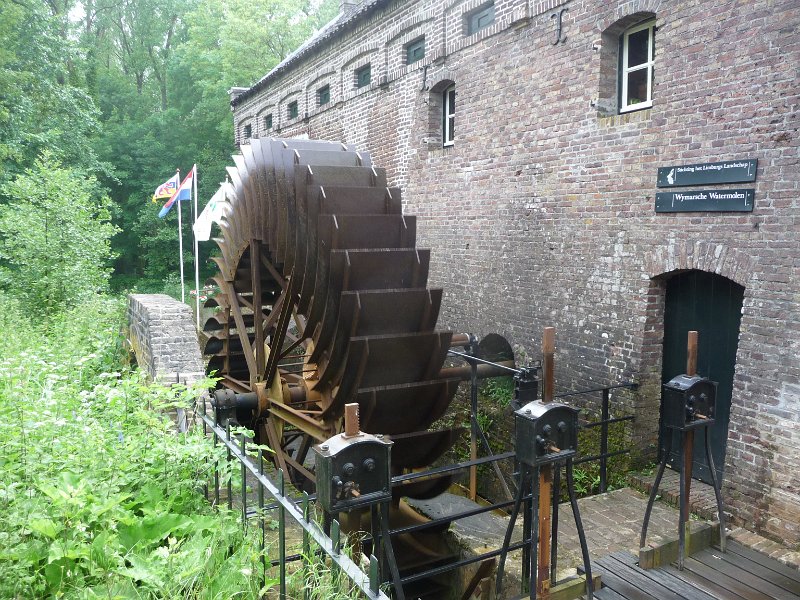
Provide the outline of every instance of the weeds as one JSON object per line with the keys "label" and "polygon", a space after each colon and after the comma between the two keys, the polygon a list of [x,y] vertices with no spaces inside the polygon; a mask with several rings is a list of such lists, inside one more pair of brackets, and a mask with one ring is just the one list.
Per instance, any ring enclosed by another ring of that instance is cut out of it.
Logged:
{"label": "weeds", "polygon": [[0,598],[259,598],[264,592],[260,575],[261,554],[254,537],[242,532],[237,513],[211,508],[199,491],[215,463],[225,462],[221,445],[215,449],[196,427],[180,435],[165,412],[179,404],[185,406],[198,390],[147,385],[137,374],[121,370],[122,348],[119,335],[122,311],[121,301],[96,299],[76,310],[51,320],[47,332],[26,317],[14,302],[0,296],[0,326],[5,334],[3,356],[0,362],[0,408],[6,417],[0,421],[0,512]]}

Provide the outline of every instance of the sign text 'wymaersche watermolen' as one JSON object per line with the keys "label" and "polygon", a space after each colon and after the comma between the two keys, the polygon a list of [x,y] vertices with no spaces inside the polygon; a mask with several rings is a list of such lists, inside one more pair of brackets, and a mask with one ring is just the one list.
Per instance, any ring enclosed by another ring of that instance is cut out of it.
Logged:
{"label": "sign text 'wymaersche watermolen'", "polygon": [[656,194],[655,213],[684,212],[753,212],[755,189],[698,190],[661,192]]}

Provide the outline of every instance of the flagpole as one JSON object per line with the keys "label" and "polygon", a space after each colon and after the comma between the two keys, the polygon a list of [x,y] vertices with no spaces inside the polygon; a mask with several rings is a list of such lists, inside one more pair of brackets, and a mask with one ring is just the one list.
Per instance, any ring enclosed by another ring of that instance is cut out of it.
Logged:
{"label": "flagpole", "polygon": [[[200,297],[199,274],[199,258],[197,234],[193,226],[194,248],[195,284],[196,312],[196,320],[197,330],[200,331]],[[196,164],[193,167],[194,171],[193,186],[194,225],[197,223],[198,213],[197,188],[197,169]]]}
{"label": "flagpole", "polygon": [[179,186],[176,201],[178,205],[178,229],[179,247],[180,269],[181,295],[181,301],[185,303],[184,269],[183,258],[182,229],[182,212],[180,196],[180,184]]}

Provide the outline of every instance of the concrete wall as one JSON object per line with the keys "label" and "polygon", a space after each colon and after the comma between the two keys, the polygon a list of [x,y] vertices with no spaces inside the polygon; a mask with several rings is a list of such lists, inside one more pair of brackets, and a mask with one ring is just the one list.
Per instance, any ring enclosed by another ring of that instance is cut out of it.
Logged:
{"label": "concrete wall", "polygon": [[[557,326],[557,387],[577,389],[635,378],[643,384],[640,393],[624,399],[637,416],[633,440],[642,451],[654,448],[659,414],[665,275],[684,268],[719,273],[745,287],[726,465],[725,498],[740,521],[778,539],[800,544],[800,308],[800,247],[798,131],[798,78],[800,63],[800,6],[795,0],[496,0],[496,22],[473,36],[464,35],[463,15],[483,2],[472,0],[367,1],[361,12],[321,47],[234,102],[237,142],[248,123],[254,135],[300,136],[347,141],[370,151],[375,164],[388,168],[391,182],[403,188],[405,211],[419,216],[419,245],[433,248],[430,282],[446,289],[442,326],[479,333],[501,332],[536,356],[542,327]],[[754,212],[655,214],[656,169],[663,165],[758,158]],[[658,22],[653,108],[615,115],[618,36],[623,27],[652,14]],[[453,147],[441,148],[440,89],[454,81],[457,89],[456,140]],[[402,66],[403,43],[425,34],[426,59]],[[353,70],[370,61],[373,84],[357,90]],[[326,82],[331,86],[331,104],[315,108],[315,90]],[[556,14],[563,8],[563,41],[555,45]],[[287,121],[286,104],[298,100],[300,117]],[[263,116],[272,111],[274,131],[264,131]]]}

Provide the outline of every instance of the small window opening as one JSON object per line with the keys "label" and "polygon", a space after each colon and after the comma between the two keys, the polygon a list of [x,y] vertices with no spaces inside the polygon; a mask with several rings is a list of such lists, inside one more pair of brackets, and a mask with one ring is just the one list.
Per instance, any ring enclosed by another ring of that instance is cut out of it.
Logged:
{"label": "small window opening", "polygon": [[414,41],[413,41],[406,45],[406,64],[412,64],[424,58],[425,54],[425,39],[424,36]]}
{"label": "small window opening", "polygon": [[267,130],[271,130],[273,126],[273,116],[271,113],[266,115],[264,121],[265,129]]}
{"label": "small window opening", "polygon": [[627,112],[652,106],[652,93],[654,70],[655,42],[655,20],[650,20],[624,32],[621,38],[620,67],[619,75],[620,99],[620,112]]}
{"label": "small window opening", "polygon": [[370,84],[371,80],[371,66],[369,63],[364,66],[360,68],[355,71],[356,85],[357,89],[358,88],[364,87]]}
{"label": "small window opening", "polygon": [[494,1],[471,12],[466,15],[466,25],[467,35],[471,35],[485,28],[494,23],[495,17],[495,8]]}
{"label": "small window opening", "polygon": [[326,85],[318,89],[317,94],[318,99],[318,103],[320,106],[328,104],[330,101],[330,85]]}
{"label": "small window opening", "polygon": [[248,124],[244,126],[244,138],[245,140],[249,140],[251,138],[252,134],[252,125]]}
{"label": "small window opening", "polygon": [[297,118],[299,113],[298,108],[298,101],[294,101],[289,103],[287,108],[288,110],[288,118],[293,119]]}
{"label": "small window opening", "polygon": [[442,129],[443,137],[442,139],[444,147],[452,146],[454,142],[455,103],[456,96],[455,85],[451,85],[442,92]]}

